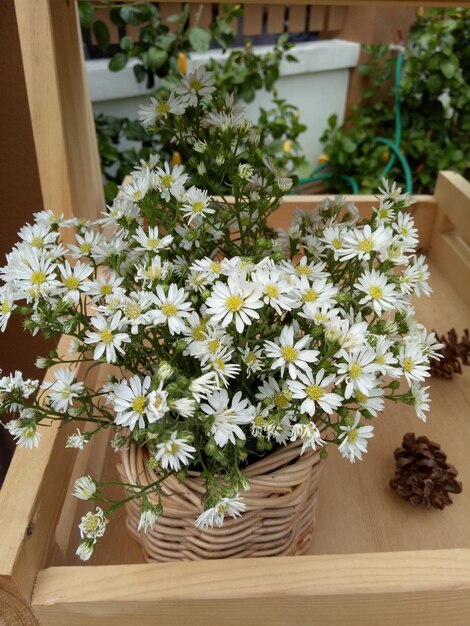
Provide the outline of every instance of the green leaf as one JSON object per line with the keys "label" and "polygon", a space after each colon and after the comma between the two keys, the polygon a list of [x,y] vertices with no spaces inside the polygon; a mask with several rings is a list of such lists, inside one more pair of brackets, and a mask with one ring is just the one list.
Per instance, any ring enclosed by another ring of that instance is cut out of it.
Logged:
{"label": "green leaf", "polygon": [[137,26],[144,22],[148,21],[150,17],[150,12],[148,8],[144,3],[140,5],[125,6],[120,9],[120,16],[125,23]]}
{"label": "green leaf", "polygon": [[127,55],[123,53],[117,53],[110,60],[108,66],[110,71],[117,72],[122,70],[126,66],[128,59]]}
{"label": "green leaf", "polygon": [[95,8],[92,2],[88,1],[78,1],[78,9],[80,24],[82,28],[89,28],[92,24],[95,12]]}
{"label": "green leaf", "polygon": [[140,83],[144,81],[147,75],[147,73],[143,65],[142,64],[138,64],[133,67],[134,74],[136,78],[136,80]]}
{"label": "green leaf", "polygon": [[442,81],[439,77],[438,75],[434,74],[429,77],[427,82],[427,86],[430,92],[434,93],[440,91],[442,87]]}
{"label": "green leaf", "polygon": [[109,48],[110,44],[110,33],[108,27],[102,20],[98,20],[93,23],[93,32],[97,42],[101,49],[105,51]]}
{"label": "green leaf", "polygon": [[209,31],[205,29],[197,27],[188,29],[188,38],[191,45],[193,49],[197,52],[204,52],[209,50],[211,39],[211,35]]}
{"label": "green leaf", "polygon": [[134,46],[134,42],[131,37],[127,36],[121,37],[120,46],[123,51],[128,52],[132,50]]}
{"label": "green leaf", "polygon": [[452,77],[455,73],[457,69],[457,67],[455,63],[454,63],[449,59],[444,61],[443,61],[441,65],[441,70],[444,75],[447,79],[451,79]]}
{"label": "green leaf", "polygon": [[164,33],[160,35],[155,39],[154,43],[156,47],[169,52],[172,47],[175,43],[177,38],[176,34],[171,32],[167,32],[169,33]]}
{"label": "green leaf", "polygon": [[147,61],[149,69],[153,70],[153,71],[157,70],[165,64],[168,58],[168,53],[164,50],[159,49],[152,45],[147,52]]}

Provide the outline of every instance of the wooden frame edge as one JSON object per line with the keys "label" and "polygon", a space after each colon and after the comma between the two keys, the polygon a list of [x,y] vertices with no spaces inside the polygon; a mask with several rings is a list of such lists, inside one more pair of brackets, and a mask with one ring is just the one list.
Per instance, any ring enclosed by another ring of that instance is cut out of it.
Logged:
{"label": "wooden frame edge", "polygon": [[470,614],[470,549],[401,552],[250,559],[108,566],[50,568],[39,572],[32,599],[33,610],[40,623],[49,626],[62,624],[86,626],[99,623],[103,626],[111,625],[119,614],[123,623],[139,623],[158,615],[159,624],[191,624],[195,626],[211,623],[221,623],[227,626],[243,623],[270,626],[292,624],[295,605],[295,624],[341,624],[369,626],[395,626],[400,623],[457,626],[462,626]]}

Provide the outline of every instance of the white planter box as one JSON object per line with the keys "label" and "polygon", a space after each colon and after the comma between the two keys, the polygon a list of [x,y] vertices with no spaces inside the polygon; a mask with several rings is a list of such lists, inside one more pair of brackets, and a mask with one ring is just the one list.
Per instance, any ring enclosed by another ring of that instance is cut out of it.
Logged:
{"label": "white planter box", "polygon": [[[344,116],[349,80],[349,70],[357,65],[361,46],[357,43],[338,40],[328,40],[297,44],[292,52],[297,59],[297,63],[284,62],[281,66],[281,77],[278,83],[278,94],[299,108],[301,115],[300,119],[307,127],[307,131],[300,136],[301,143],[307,157],[313,164],[321,151],[321,144],[319,139],[326,125],[327,118],[335,112],[341,121]],[[107,60],[86,61],[88,79],[94,112],[136,119],[138,106],[148,101],[148,96],[152,91],[145,88],[144,84],[138,84],[135,80],[131,62],[123,71],[116,73],[109,72]],[[270,108],[271,94],[264,91],[258,93],[255,101],[247,106],[247,116],[253,120],[258,118],[258,107]],[[216,49],[206,53],[192,54],[190,61],[190,68],[197,67],[212,58],[223,59],[225,55]],[[271,46],[261,46],[254,48],[261,54],[271,50]]]}

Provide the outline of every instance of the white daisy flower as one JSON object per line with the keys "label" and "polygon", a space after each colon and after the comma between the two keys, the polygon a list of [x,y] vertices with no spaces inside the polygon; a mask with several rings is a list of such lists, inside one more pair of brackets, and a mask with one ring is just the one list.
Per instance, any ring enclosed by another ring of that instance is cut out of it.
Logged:
{"label": "white daisy flower", "polygon": [[399,348],[398,360],[407,381],[410,385],[414,382],[424,381],[426,377],[430,377],[429,364],[428,358],[424,355],[420,346],[413,342],[407,342]]}
{"label": "white daisy flower", "polygon": [[89,435],[81,433],[78,428],[76,432],[66,438],[67,439],[65,447],[68,448],[80,449],[82,450],[89,440]]}
{"label": "white daisy flower", "polygon": [[[39,447],[41,437],[41,433],[37,432],[36,424],[32,422],[21,426],[21,420],[11,420],[4,426],[10,433],[13,436],[18,447],[30,449]],[[22,416],[23,416],[26,411],[22,411]]]}
{"label": "white daisy flower", "polygon": [[93,273],[93,268],[79,261],[72,267],[67,260],[62,264],[58,264],[58,268],[62,276],[62,286],[56,289],[56,294],[63,294],[64,299],[75,304],[79,302],[81,293],[88,291],[90,283],[87,280],[89,276]]}
{"label": "white daisy flower", "polygon": [[95,494],[97,490],[97,486],[93,479],[88,475],[80,478],[75,481],[74,488],[72,495],[82,500],[89,500],[93,499]]}
{"label": "white daisy flower", "polygon": [[416,275],[416,279],[414,287],[414,293],[419,297],[423,295],[430,296],[432,292],[432,288],[430,286],[428,282],[430,277],[430,274],[428,270],[428,266],[425,262],[425,257],[421,256],[417,257],[415,255],[414,260],[414,267]]}
{"label": "white daisy flower", "polygon": [[263,299],[264,303],[269,305],[274,308],[279,315],[282,315],[284,311],[291,311],[295,303],[292,297],[292,287],[284,278],[282,274],[279,270],[271,268],[263,268],[257,270],[252,277],[254,283],[258,286],[261,293],[260,297]]}
{"label": "white daisy flower", "polygon": [[107,319],[98,313],[90,321],[92,325],[96,328],[98,332],[87,331],[84,343],[89,344],[97,344],[94,351],[93,358],[96,360],[100,359],[105,352],[106,355],[106,361],[113,364],[117,359],[116,351],[123,355],[124,351],[120,344],[124,343],[129,343],[131,340],[128,333],[116,332],[122,325],[122,314],[119,310],[111,319]]}
{"label": "white daisy flower", "polygon": [[135,249],[142,251],[150,251],[154,252],[168,248],[173,241],[173,237],[170,235],[166,235],[162,237],[159,236],[159,230],[157,226],[148,228],[148,233],[146,233],[142,227],[138,228],[133,238],[141,245]]}
{"label": "white daisy flower", "polygon": [[96,507],[95,512],[89,512],[81,518],[81,522],[79,526],[81,537],[84,538],[96,540],[98,538],[103,536],[106,529],[106,526],[109,520],[104,516],[104,512],[100,507]]}
{"label": "white daisy flower", "polygon": [[305,276],[298,277],[294,284],[294,292],[296,299],[295,307],[304,306],[310,316],[313,312],[313,308],[320,308],[324,306],[332,307],[335,302],[334,299],[338,293],[338,288],[327,282],[326,278],[317,279],[312,282]]}
{"label": "white daisy flower", "polygon": [[155,304],[155,308],[153,311],[153,320],[155,324],[161,324],[166,323],[171,335],[184,333],[186,327],[183,320],[190,315],[191,302],[186,301],[186,293],[184,288],[178,288],[176,284],[172,283],[169,286],[167,295],[162,285],[157,285],[156,289]]}
{"label": "white daisy flower", "polygon": [[359,352],[349,353],[342,349],[337,355],[337,358],[342,358],[345,362],[338,363],[337,372],[340,377],[337,382],[338,384],[345,380],[346,386],[344,396],[347,400],[357,390],[367,396],[370,390],[376,386],[376,374],[378,367],[375,361],[376,356],[374,351],[369,346]]}
{"label": "white daisy flower", "polygon": [[184,185],[188,178],[188,175],[184,173],[184,167],[181,165],[176,165],[172,170],[166,161],[163,168],[156,168],[156,174],[161,196],[164,200],[169,201],[171,196],[182,202],[185,191]]}
{"label": "white daisy flower", "polygon": [[39,212],[33,213],[36,223],[47,226],[56,225],[60,225],[63,220],[64,216],[63,214],[57,215],[51,210],[44,210]]}
{"label": "white daisy flower", "polygon": [[430,395],[428,392],[429,387],[420,387],[417,383],[413,383],[410,388],[416,413],[419,418],[423,421],[426,422],[427,417],[425,412],[428,412],[430,409],[430,401],[431,403]]}
{"label": "white daisy flower", "polygon": [[325,391],[335,381],[335,374],[325,376],[325,372],[323,368],[317,372],[315,376],[311,369],[305,373],[299,372],[299,380],[289,380],[288,383],[289,388],[292,392],[293,398],[303,400],[300,409],[300,413],[306,413],[311,416],[315,415],[316,403],[325,413],[332,414],[342,403],[343,399],[340,395]]}
{"label": "white daisy flower", "polygon": [[400,294],[395,291],[395,286],[387,281],[387,276],[373,269],[372,271],[366,270],[354,285],[359,290],[366,294],[360,301],[360,304],[366,304],[370,302],[377,315],[381,315],[383,311],[391,310],[395,308],[401,309],[402,306]]}
{"label": "white daisy flower", "polygon": [[414,226],[414,220],[411,214],[400,211],[398,212],[396,221],[392,224],[392,228],[397,234],[400,240],[407,250],[412,250],[418,245],[419,241],[418,231]]}
{"label": "white daisy flower", "polygon": [[151,423],[158,421],[169,411],[168,398],[168,392],[162,388],[164,383],[162,380],[159,384],[158,388],[152,391],[148,394],[146,406],[146,412],[148,417],[148,421]]}
{"label": "white daisy flower", "polygon": [[265,341],[264,346],[265,353],[267,357],[275,359],[271,366],[272,369],[280,368],[281,376],[284,376],[284,370],[287,369],[290,377],[295,380],[300,370],[309,371],[311,368],[310,363],[316,363],[319,351],[307,349],[312,337],[306,335],[296,342],[295,341],[293,326],[285,326],[282,331],[280,337],[273,341]]}
{"label": "white daisy flower", "polygon": [[168,440],[163,443],[157,444],[157,451],[155,455],[156,460],[160,463],[161,467],[165,469],[170,469],[176,472],[180,471],[182,466],[188,465],[193,458],[196,451],[194,447],[187,443],[187,439],[179,438],[177,432],[173,432]]}
{"label": "white daisy flower", "polygon": [[124,198],[132,202],[137,203],[144,199],[148,192],[153,187],[151,174],[148,170],[139,173],[138,175],[134,175],[131,181],[120,186],[120,189]]}
{"label": "white daisy flower", "polygon": [[238,347],[238,349],[242,356],[243,361],[249,373],[253,374],[260,370],[263,366],[263,353],[262,348],[257,347],[251,348],[247,346],[243,349]]}
{"label": "white daisy flower", "polygon": [[339,446],[339,451],[344,458],[348,458],[351,463],[354,463],[356,459],[362,460],[362,453],[367,453],[368,439],[373,437],[373,426],[359,426],[360,416],[359,410],[358,412],[357,410],[353,424],[349,426],[340,426],[341,432],[338,439],[343,439],[342,443]]}
{"label": "white daisy flower", "polygon": [[213,420],[210,431],[213,436],[216,443],[219,447],[224,447],[229,441],[235,445],[236,441],[235,437],[245,440],[245,435],[239,425],[248,424],[253,421],[255,414],[255,409],[247,399],[242,399],[242,393],[239,391],[234,394],[229,407],[229,398],[226,389],[216,391],[207,398],[207,403],[201,404],[201,410]]}
{"label": "white daisy flower", "polygon": [[294,265],[289,261],[282,261],[281,264],[282,269],[292,276],[305,277],[311,281],[318,279],[324,278],[326,275],[325,269],[326,265],[323,261],[318,263],[312,262],[309,263],[306,256],[303,256],[300,260],[298,264]]}
{"label": "white daisy flower", "polygon": [[225,516],[227,515],[234,518],[239,517],[246,509],[246,505],[242,500],[242,498],[238,494],[231,498],[225,497],[214,506],[204,511],[197,519],[195,523],[198,528],[213,528],[214,526],[221,527],[223,526]]}
{"label": "white daisy flower", "polygon": [[88,283],[87,294],[95,302],[105,297],[113,294],[121,285],[124,279],[122,277],[118,277],[113,271],[108,273],[102,273],[98,275],[96,279]]}
{"label": "white daisy flower", "polygon": [[73,404],[75,399],[81,396],[85,390],[83,382],[75,382],[75,374],[73,371],[66,369],[61,369],[54,372],[55,380],[53,384],[47,383],[43,383],[43,388],[49,389],[52,393],[50,393],[49,397],[51,405],[56,411],[63,412],[67,411]]}
{"label": "white daisy flower", "polygon": [[17,308],[15,304],[15,298],[13,294],[8,287],[0,289],[0,332],[4,332],[6,330],[7,324],[12,312]]}
{"label": "white daisy flower", "polygon": [[380,413],[384,410],[384,394],[383,390],[379,388],[370,389],[367,396],[358,390],[356,389],[353,397],[357,404],[359,404],[361,408],[366,410],[370,412],[372,416],[376,417]]}
{"label": "white daisy flower", "polygon": [[286,445],[292,434],[292,422],[294,415],[291,410],[284,415],[280,421],[267,420],[266,431],[268,438],[272,437],[279,445]]}
{"label": "white daisy flower", "polygon": [[57,231],[51,231],[50,229],[51,223],[43,224],[36,223],[32,225],[28,224],[20,229],[18,234],[22,240],[36,248],[44,248],[55,243],[59,234]]}
{"label": "white daisy flower", "polygon": [[211,283],[215,280],[219,278],[222,272],[222,261],[217,260],[206,257],[206,258],[196,261],[191,265],[190,269],[201,273],[206,276],[206,279]]}
{"label": "white daisy flower", "polygon": [[171,409],[177,413],[184,418],[188,418],[193,417],[196,411],[197,406],[194,398],[179,398],[171,401]]}
{"label": "white daisy flower", "polygon": [[77,234],[74,236],[78,245],[70,244],[67,246],[71,252],[71,257],[75,259],[79,259],[82,257],[92,257],[99,252],[99,247],[103,241],[103,237],[100,233],[89,230],[84,233],[84,236]]}
{"label": "white daisy flower", "polygon": [[197,378],[192,380],[189,386],[189,389],[193,396],[196,401],[199,402],[203,399],[205,399],[217,389],[218,389],[218,377],[216,372],[210,371]]}
{"label": "white daisy flower", "polygon": [[223,327],[228,326],[234,319],[237,332],[242,333],[245,327],[251,325],[253,319],[259,319],[259,315],[256,310],[263,307],[263,303],[260,299],[260,293],[257,287],[253,284],[237,278],[233,276],[229,276],[227,284],[216,282],[213,288],[212,295],[207,299],[206,304],[208,308],[207,312],[212,318],[213,322],[220,322]]}
{"label": "white daisy flower", "polygon": [[327,244],[326,247],[334,252],[334,259],[338,262],[340,253],[343,249],[344,245],[343,237],[344,227],[342,228],[338,225],[328,227],[323,230],[323,237],[320,239]]}
{"label": "white daisy flower", "polygon": [[175,93],[181,96],[184,102],[185,102],[190,106],[196,106],[198,102],[198,98],[202,98],[206,101],[211,99],[211,95],[215,90],[215,79],[212,73],[205,71],[204,66],[200,66],[195,70],[182,77],[182,81],[176,88]]}
{"label": "white daisy flower", "polygon": [[289,388],[287,381],[283,381],[281,389],[278,383],[272,376],[263,381],[262,385],[258,387],[257,393],[255,395],[256,399],[262,401],[268,398],[271,402],[270,406],[279,409],[286,409],[291,405],[292,397],[292,393]]}
{"label": "white daisy flower", "polygon": [[13,281],[13,285],[16,293],[26,298],[27,302],[43,297],[47,297],[55,292],[60,283],[56,277],[56,272],[57,266],[50,257],[48,257],[46,251],[35,248],[23,249],[20,257],[19,253],[17,258],[12,258],[7,268],[3,268],[4,279],[7,284]]}
{"label": "white daisy flower", "polygon": [[150,99],[150,105],[140,105],[138,112],[138,116],[141,122],[144,127],[154,126],[157,120],[166,119],[169,114],[182,115],[185,111],[187,105],[182,98],[176,96],[174,92],[171,92],[168,98],[162,98],[158,100],[152,97]]}
{"label": "white daisy flower", "polygon": [[394,342],[382,335],[377,337],[376,345],[374,347],[376,355],[375,362],[377,365],[378,371],[383,375],[388,375],[394,377],[399,377],[402,373],[398,366],[397,368],[398,360],[389,349],[394,346]]}
{"label": "white daisy flower", "polygon": [[143,280],[144,285],[147,281],[151,283],[155,281],[164,281],[170,274],[172,270],[172,263],[162,260],[160,256],[155,256],[150,261],[143,265],[138,266],[136,276],[137,281]]}
{"label": "white daisy flower", "polygon": [[123,314],[122,323],[124,325],[130,326],[130,332],[134,335],[139,332],[139,327],[143,326],[147,327],[150,326],[154,318],[154,310],[149,308],[154,306],[155,300],[152,293],[142,291],[140,292],[133,292],[123,299],[120,305],[120,308]]}
{"label": "white daisy flower", "polygon": [[148,391],[151,383],[151,379],[148,375],[142,380],[138,375],[134,375],[128,380],[124,380],[114,386],[112,392],[112,401],[114,409],[116,412],[115,423],[120,426],[126,426],[132,431],[137,424],[141,428],[145,428],[145,417],[150,423],[158,420],[150,409],[149,404],[149,395]]}
{"label": "white daisy flower", "polygon": [[290,440],[294,442],[300,439],[304,442],[300,453],[301,455],[309,448],[315,451],[319,446],[323,446],[325,443],[317,426],[312,421],[307,424],[302,424],[298,423],[293,425],[292,429],[291,438]]}
{"label": "white daisy flower", "polygon": [[77,549],[76,554],[82,561],[86,561],[90,559],[93,553],[95,544],[96,544],[96,540],[92,539],[86,539],[85,541],[81,542]]}
{"label": "white daisy flower", "polygon": [[142,507],[137,530],[139,531],[143,530],[145,533],[153,528],[157,520],[157,515],[153,507],[148,502],[145,498]]}
{"label": "white daisy flower", "polygon": [[381,182],[383,187],[379,187],[379,191],[382,195],[384,201],[391,201],[395,203],[409,200],[407,193],[403,194],[401,187],[399,187],[395,181],[391,184],[387,179],[383,178]]}
{"label": "white daisy flower", "polygon": [[339,252],[340,261],[346,261],[355,258],[368,261],[374,252],[382,252],[391,244],[393,236],[391,229],[380,224],[373,232],[369,225],[348,230],[343,233],[344,249]]}
{"label": "white daisy flower", "polygon": [[196,218],[215,213],[215,209],[209,207],[209,205],[211,198],[206,191],[194,186],[187,190],[183,198],[183,204],[182,208],[183,216],[188,219],[188,224],[191,224]]}

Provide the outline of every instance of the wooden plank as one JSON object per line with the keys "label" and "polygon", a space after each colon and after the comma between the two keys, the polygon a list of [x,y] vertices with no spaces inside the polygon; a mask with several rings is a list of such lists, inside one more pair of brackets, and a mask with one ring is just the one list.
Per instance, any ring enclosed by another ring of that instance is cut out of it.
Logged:
{"label": "wooden plank", "polygon": [[74,214],[94,219],[105,206],[91,104],[86,81],[76,5],[72,2],[57,2],[53,0],[15,0],[15,6],[30,110],[44,207],[69,217]]}
{"label": "wooden plank", "polygon": [[459,550],[372,554],[367,555],[284,557],[273,559],[247,559],[227,561],[215,561],[118,566],[51,568],[39,573],[32,601],[34,612],[43,626],[112,626],[119,624],[153,623],[157,614],[159,624],[199,626],[220,623],[226,626],[238,626],[243,623],[264,626],[308,625],[393,626],[400,624],[435,626],[462,626],[470,621],[470,550]]}
{"label": "wooden plank", "polygon": [[304,33],[306,29],[306,9],[305,5],[300,5],[297,4],[289,6],[288,32],[293,33]]}
{"label": "wooden plank", "polygon": [[284,32],[285,28],[285,6],[283,5],[281,6],[273,4],[269,4],[267,10],[268,10],[267,23],[267,33],[272,34],[279,34]]}
{"label": "wooden plank", "polygon": [[255,5],[247,4],[244,6],[243,23],[243,35],[249,36],[262,34],[263,30],[263,17],[264,7],[261,5]]}
{"label": "wooden plank", "polygon": [[[77,450],[65,449],[65,440],[71,430],[71,426],[59,428],[55,422],[49,427],[41,430],[42,437],[39,448],[32,450],[21,448],[16,450],[4,483],[0,492],[0,535],[2,539],[0,543],[0,616],[4,606],[12,608],[15,602],[27,606],[38,570],[44,563],[52,540],[73,464]],[[64,335],[58,347],[59,355],[66,352],[70,339]],[[54,381],[53,367],[46,374],[44,382]]]}
{"label": "wooden plank", "polygon": [[344,26],[346,17],[347,10],[347,6],[331,6],[328,11],[328,15],[326,31],[331,32],[336,32],[342,30]]}
{"label": "wooden plank", "polygon": [[167,18],[175,14],[181,14],[182,6],[180,2],[170,3],[172,2],[166,2],[164,3],[159,3],[159,10],[160,14],[161,22],[168,27],[170,31],[175,31],[177,27],[176,23],[167,22]]}
{"label": "wooden plank", "polygon": [[[406,6],[417,7],[417,0],[350,0],[348,6]],[[450,7],[455,8],[455,0],[422,0],[418,5],[425,7]],[[143,0],[113,0],[113,5],[126,4],[141,4]],[[332,6],[339,5],[344,6],[344,0],[330,0],[326,3]],[[270,0],[270,4],[274,4],[285,5],[285,0]],[[265,0],[250,0],[249,4],[265,4]],[[296,0],[296,4],[311,4],[312,0]],[[463,7],[470,6],[470,0],[464,0],[458,4]],[[97,5],[104,0],[90,0]],[[207,3],[216,3],[220,0],[207,0]],[[186,0],[190,3],[200,2],[200,0]]]}
{"label": "wooden plank", "polygon": [[310,15],[308,28],[310,32],[322,32],[325,28],[327,13],[327,6],[323,5],[310,5]]}
{"label": "wooden plank", "polygon": [[470,183],[461,176],[453,172],[439,172],[435,192],[435,197],[438,204],[438,210],[430,244],[430,257],[436,261],[452,286],[456,289],[466,303],[470,307],[470,294],[468,276],[470,268]]}

